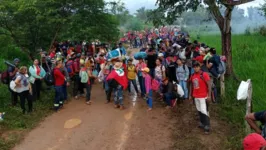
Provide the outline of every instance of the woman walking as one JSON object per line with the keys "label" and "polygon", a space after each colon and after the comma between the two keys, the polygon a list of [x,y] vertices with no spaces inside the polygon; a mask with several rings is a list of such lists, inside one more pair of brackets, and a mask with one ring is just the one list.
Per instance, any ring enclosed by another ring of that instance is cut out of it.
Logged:
{"label": "woman walking", "polygon": [[146,93],[147,101],[146,99],[149,109],[148,107],[148,111],[151,111],[153,106],[152,101],[152,95],[151,82],[151,78],[150,73],[149,75],[150,69],[146,67],[142,70],[144,74],[145,85],[146,89]]}
{"label": "woman walking", "polygon": [[143,59],[140,59],[137,65],[136,66],[138,79],[141,91],[141,96],[144,97],[145,97],[145,86],[144,77],[142,71],[146,66],[147,68],[147,66],[144,61]]}
{"label": "woman walking", "polygon": [[177,62],[176,72],[176,76],[177,80],[182,88],[184,92],[184,97],[183,97],[185,100],[188,99],[188,92],[187,81],[189,77],[189,70],[187,66],[188,65],[183,64],[182,60],[178,58],[176,62]]}

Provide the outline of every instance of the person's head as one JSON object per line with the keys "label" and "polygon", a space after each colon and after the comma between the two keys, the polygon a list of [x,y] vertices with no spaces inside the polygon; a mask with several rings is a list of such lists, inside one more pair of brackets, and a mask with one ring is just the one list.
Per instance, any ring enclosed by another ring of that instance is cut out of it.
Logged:
{"label": "person's head", "polygon": [[179,57],[176,62],[179,66],[182,65],[183,65],[183,63],[181,59]]}
{"label": "person's head", "polygon": [[143,59],[139,59],[139,63],[142,63],[144,60]]}
{"label": "person's head", "polygon": [[216,49],[214,48],[210,48],[210,51],[209,51],[211,55],[215,55],[216,53]]}
{"label": "person's head", "polygon": [[159,66],[162,64],[162,60],[158,58],[157,60],[156,58],[156,65]]}
{"label": "person's head", "polygon": [[20,66],[19,73],[22,74],[27,74],[27,67],[26,66],[22,66],[21,68]]}
{"label": "person's head", "polygon": [[83,67],[84,67],[85,63],[84,59],[80,59],[80,66]]}
{"label": "person's head", "polygon": [[162,59],[164,58],[164,54],[163,53],[159,53],[158,56],[161,60]]}
{"label": "person's head", "polygon": [[248,135],[244,138],[243,143],[244,150],[265,150],[266,148],[266,142],[264,138],[260,135],[256,133],[252,133]]}
{"label": "person's head", "polygon": [[17,58],[15,58],[14,61],[13,61],[15,66],[18,66],[20,62],[21,61]]}
{"label": "person's head", "polygon": [[174,62],[174,55],[171,54],[169,57],[170,61],[173,62]]}
{"label": "person's head", "polygon": [[33,63],[35,66],[39,65],[39,63],[38,59],[35,59]]}
{"label": "person's head", "polygon": [[117,45],[121,48],[122,47],[122,43],[120,43]]}
{"label": "person's head", "polygon": [[200,63],[196,61],[196,62],[193,63],[193,68],[195,72],[195,73],[199,73],[201,69],[201,67]]}
{"label": "person's head", "polygon": [[163,79],[162,82],[164,85],[167,85],[169,81],[169,79],[167,77]]}
{"label": "person's head", "polygon": [[132,65],[133,59],[131,57],[128,61],[128,64],[131,65]]}
{"label": "person's head", "polygon": [[57,61],[56,62],[56,67],[58,68],[62,68],[63,66],[63,64],[61,60]]}

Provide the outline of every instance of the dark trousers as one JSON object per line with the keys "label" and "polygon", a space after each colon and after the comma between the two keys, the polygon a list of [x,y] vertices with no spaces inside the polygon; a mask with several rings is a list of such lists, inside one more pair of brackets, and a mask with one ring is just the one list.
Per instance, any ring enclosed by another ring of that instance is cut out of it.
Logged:
{"label": "dark trousers", "polygon": [[83,88],[85,88],[86,92],[86,101],[89,102],[91,97],[91,91],[92,87],[91,89],[91,84],[85,83],[83,83]]}
{"label": "dark trousers", "polygon": [[173,94],[171,93],[164,93],[163,96],[164,101],[166,102],[167,106],[171,106],[172,104],[171,105],[171,100],[175,98]]}
{"label": "dark trousers", "polygon": [[[16,106],[16,105],[18,102],[18,93],[12,91],[9,86],[8,86],[11,96],[11,104],[12,106]],[[8,85],[9,85],[9,84],[8,83]]]}
{"label": "dark trousers", "polygon": [[144,76],[138,76],[138,79],[140,87],[141,92],[141,96],[145,96],[146,92],[145,91],[145,83],[144,85],[145,81],[143,77]]}
{"label": "dark trousers", "polygon": [[128,80],[128,91],[131,92],[131,83],[132,83],[137,94],[138,93],[139,93],[136,81],[136,79],[132,80]]}
{"label": "dark trousers", "polygon": [[79,75],[75,75],[74,78],[73,92],[73,96],[78,96],[78,92],[80,92],[80,94],[83,94],[84,93],[83,88],[81,83],[81,79],[80,79]]}
{"label": "dark trousers", "polygon": [[35,101],[39,99],[40,99],[40,95],[42,83],[42,81],[38,79],[36,79],[34,83],[35,84],[31,84],[32,86],[33,97],[33,101]]}
{"label": "dark trousers", "polygon": [[63,106],[63,96],[64,98],[63,93],[63,86],[56,86],[54,87],[55,89],[55,96],[54,105],[54,109],[57,111],[58,110],[60,106]]}
{"label": "dark trousers", "polygon": [[23,91],[25,92],[18,93],[18,94],[20,98],[20,104],[24,114],[26,111],[25,104],[27,98],[28,104],[28,112],[32,112],[32,101],[31,97],[29,93],[29,91]]}
{"label": "dark trousers", "polygon": [[150,68],[150,72],[149,72],[151,77],[154,78],[155,76],[155,68]]}
{"label": "dark trousers", "polygon": [[113,93],[113,88],[109,87],[107,91],[106,90],[107,101],[110,102],[111,101],[112,91]]}
{"label": "dark trousers", "polygon": [[65,82],[62,88],[63,92],[63,100],[66,101],[68,97],[67,88],[67,83]]}

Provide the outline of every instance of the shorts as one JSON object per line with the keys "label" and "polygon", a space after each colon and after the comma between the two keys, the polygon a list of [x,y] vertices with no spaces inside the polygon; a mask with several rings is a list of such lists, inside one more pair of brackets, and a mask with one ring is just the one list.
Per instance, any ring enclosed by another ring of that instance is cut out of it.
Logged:
{"label": "shorts", "polygon": [[256,120],[261,122],[263,125],[265,123],[265,119],[266,111],[262,111],[260,112],[256,112],[255,111],[254,116]]}

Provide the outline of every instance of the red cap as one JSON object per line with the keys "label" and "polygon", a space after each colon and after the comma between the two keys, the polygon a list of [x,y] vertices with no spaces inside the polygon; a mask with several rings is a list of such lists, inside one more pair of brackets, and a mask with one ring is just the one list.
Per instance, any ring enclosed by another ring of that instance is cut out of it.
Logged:
{"label": "red cap", "polygon": [[198,63],[203,63],[203,57],[201,56],[197,56],[197,57],[192,60],[194,60],[200,62]]}
{"label": "red cap", "polygon": [[266,146],[266,142],[264,138],[260,135],[256,133],[253,133],[248,135],[244,138],[243,143],[244,150],[260,150],[261,147]]}

